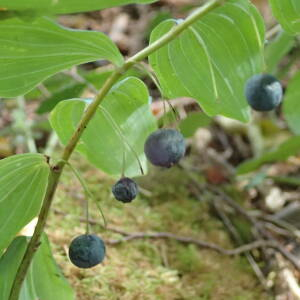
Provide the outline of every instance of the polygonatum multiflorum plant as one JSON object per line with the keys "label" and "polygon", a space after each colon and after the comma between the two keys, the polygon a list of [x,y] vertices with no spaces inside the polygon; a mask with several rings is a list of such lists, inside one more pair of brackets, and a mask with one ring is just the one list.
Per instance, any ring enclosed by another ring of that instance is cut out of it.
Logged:
{"label": "polygonatum multiflorum plant", "polygon": [[[101,83],[94,99],[74,98],[51,104],[50,123],[63,145],[63,153],[58,160],[36,153],[28,153],[11,156],[0,161],[0,300],[35,299],[74,299],[74,293],[58,271],[53,259],[44,229],[59,180],[65,167],[70,166],[82,184],[88,198],[92,197],[79,173],[74,169],[69,161],[73,152],[77,151],[93,165],[117,179],[111,190],[116,199],[127,204],[137,196],[138,188],[133,178],[147,171],[147,158],[153,165],[163,168],[173,167],[185,154],[185,140],[177,128],[159,128],[150,108],[151,98],[144,82],[127,72],[134,67],[147,65],[147,72],[152,75],[165,100],[186,96],[195,99],[208,116],[222,115],[243,122],[250,122],[252,108],[258,111],[268,111],[276,108],[282,101],[282,86],[276,76],[276,65],[284,53],[276,51],[276,40],[270,49],[266,38],[264,20],[250,0],[208,0],[183,20],[169,19],[160,23],[151,33],[149,45],[132,57],[124,58],[117,47],[106,34],[94,31],[73,30],[60,26],[54,17],[58,15],[99,10],[115,6],[133,4],[146,5],[156,0],[62,0],[58,1],[40,0],[0,0],[0,98],[12,98],[25,95],[51,76],[77,65],[89,62],[104,60],[112,64],[112,70]],[[92,267],[102,262],[108,249],[97,234],[91,234],[87,225],[86,234],[77,237],[70,243],[69,254],[71,262],[80,268]],[[300,2],[296,0],[268,0],[278,23],[278,35],[285,34],[292,36],[300,33]],[[299,119],[294,112],[295,94],[299,95],[299,74],[291,85],[284,107],[287,121],[294,132],[299,133]],[[29,238],[14,236],[37,215],[38,219],[33,236]],[[265,59],[265,54],[276,52]]]}

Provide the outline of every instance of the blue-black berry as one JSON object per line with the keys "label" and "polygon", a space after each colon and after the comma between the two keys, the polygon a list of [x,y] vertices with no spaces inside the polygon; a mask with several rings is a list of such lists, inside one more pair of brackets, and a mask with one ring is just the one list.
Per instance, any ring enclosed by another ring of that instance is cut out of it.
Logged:
{"label": "blue-black berry", "polygon": [[253,76],[247,81],[245,89],[245,93],[247,100],[249,104],[254,110],[259,111],[270,111],[277,107],[282,101],[283,91],[281,83],[273,76],[268,74],[259,74]]}
{"label": "blue-black berry", "polygon": [[127,177],[123,177],[113,185],[112,190],[112,192],[114,196],[117,200],[122,202],[124,203],[128,203],[132,201],[137,196],[138,192],[138,187],[135,181]]}
{"label": "blue-black berry", "polygon": [[90,268],[102,262],[105,256],[105,245],[101,238],[95,235],[88,234],[84,234],[77,237],[71,242],[69,249],[69,257],[72,263],[76,266],[80,268]]}
{"label": "blue-black berry", "polygon": [[180,159],[184,156],[186,147],[184,138],[180,132],[174,129],[159,129],[151,134],[147,139],[144,147],[144,151],[148,160],[154,165],[169,168],[178,163]]}

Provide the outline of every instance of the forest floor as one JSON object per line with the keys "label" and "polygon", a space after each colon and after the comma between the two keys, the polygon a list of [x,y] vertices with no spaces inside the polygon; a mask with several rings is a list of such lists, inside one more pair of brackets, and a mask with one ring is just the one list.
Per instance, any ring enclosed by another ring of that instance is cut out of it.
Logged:
{"label": "forest floor", "polygon": [[[85,232],[84,213],[85,197],[81,187],[72,173],[66,170],[59,188],[48,224],[47,231],[58,263],[76,291],[77,299],[84,300],[107,299],[123,299],[127,300],[140,299],[165,299],[169,300],[182,299],[212,299],[225,300],[270,299],[256,278],[245,257],[241,256],[225,256],[206,249],[202,249],[192,244],[183,244],[174,240],[144,238],[107,246],[107,255],[105,261],[100,265],[88,270],[78,269],[70,263],[67,253],[70,241],[76,236]],[[201,202],[191,192],[190,184],[183,170],[176,167],[168,170],[151,169],[150,174],[137,181],[143,190],[139,197],[130,204],[125,205],[115,200],[111,194],[111,185],[115,182],[75,156],[74,163],[80,171],[102,207],[109,227],[128,232],[170,232],[174,234],[212,242],[228,249],[234,247],[221,222],[210,213],[208,196]],[[122,235],[103,228],[101,214],[93,203],[90,209],[90,218],[98,224],[91,225],[91,231],[99,235],[105,240],[120,239]]]}

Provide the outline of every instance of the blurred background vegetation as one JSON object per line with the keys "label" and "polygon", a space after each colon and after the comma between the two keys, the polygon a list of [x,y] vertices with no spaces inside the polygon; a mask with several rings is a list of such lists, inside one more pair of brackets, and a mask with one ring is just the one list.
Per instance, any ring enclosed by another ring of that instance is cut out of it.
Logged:
{"label": "blurred background vegetation", "polygon": [[[131,205],[123,205],[114,200],[111,194],[111,186],[115,181],[90,165],[80,156],[74,155],[71,162],[82,174],[103,210],[108,222],[108,229],[104,230],[103,221],[95,203],[91,212],[92,231],[103,237],[108,242],[107,257],[102,265],[89,270],[77,269],[68,261],[67,248],[72,238],[84,232],[84,192],[72,173],[68,170],[64,173],[49,220],[47,230],[57,262],[74,287],[80,300],[108,299],[234,299],[299,299],[294,285],[300,274],[279,256],[272,253],[247,252],[245,256],[225,256],[208,249],[199,248],[195,243],[183,243],[175,239],[143,237],[143,233],[169,232],[176,235],[211,242],[228,249],[253,240],[253,228],[245,219],[238,217],[232,209],[224,204],[206,185],[218,186],[235,201],[255,215],[262,214],[267,217],[287,222],[296,231],[300,224],[299,183],[300,161],[298,155],[300,146],[285,154],[276,149],[270,164],[259,168],[267,158],[244,165],[239,170],[247,175],[235,176],[236,168],[250,158],[259,157],[280,145],[292,135],[283,116],[281,107],[271,114],[253,114],[254,122],[246,125],[221,117],[207,118],[193,99],[171,99],[179,115],[178,126],[187,139],[188,151],[181,165],[170,170],[163,171],[152,168],[147,176],[137,179],[142,191],[140,195]],[[101,61],[80,66],[54,76],[23,97],[15,99],[4,99],[0,103],[0,157],[4,158],[15,153],[34,152],[38,151],[57,157],[61,149],[56,135],[52,132],[47,118],[48,114],[59,101],[76,97],[91,98],[111,72],[111,67]],[[73,28],[97,30],[107,33],[118,46],[125,56],[130,56],[146,46],[152,29],[160,22],[171,17],[184,18],[191,10],[205,2],[198,0],[163,0],[148,6],[131,5],[97,12],[60,16],[59,21],[62,25]],[[265,18],[268,33],[266,51],[266,59],[273,73],[286,85],[300,67],[300,41],[281,34],[265,0],[253,0]],[[161,120],[165,109],[159,92],[143,68],[131,70],[130,73],[143,79],[148,85],[153,98],[152,111],[163,124],[175,122],[171,111]],[[278,228],[272,230],[273,222],[269,222],[270,230],[288,246],[295,248],[295,256],[298,245],[295,239],[288,236],[283,237]],[[139,233],[141,238],[125,241],[121,239]]]}

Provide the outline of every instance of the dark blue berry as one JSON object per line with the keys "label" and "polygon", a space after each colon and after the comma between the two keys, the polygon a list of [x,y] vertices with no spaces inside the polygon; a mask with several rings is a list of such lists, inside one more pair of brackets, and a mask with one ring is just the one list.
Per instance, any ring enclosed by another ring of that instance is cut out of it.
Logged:
{"label": "dark blue berry", "polygon": [[102,262],[105,256],[105,245],[101,238],[95,235],[88,234],[84,234],[77,237],[71,242],[69,249],[69,257],[72,263],[76,266],[80,268],[90,268]]}
{"label": "dark blue berry", "polygon": [[137,196],[138,192],[138,187],[135,181],[127,177],[123,177],[113,185],[112,190],[112,192],[115,198],[120,201],[124,203],[128,203],[132,201]]}
{"label": "dark blue berry", "polygon": [[260,74],[252,76],[247,82],[245,89],[245,94],[249,104],[254,110],[259,111],[270,111],[277,107],[282,101],[283,91],[281,83],[273,76],[268,74]]}
{"label": "dark blue berry", "polygon": [[174,129],[159,129],[151,134],[147,139],[144,148],[145,153],[148,160],[154,165],[169,168],[178,163],[180,159],[184,156],[186,147],[184,138],[180,132]]}

